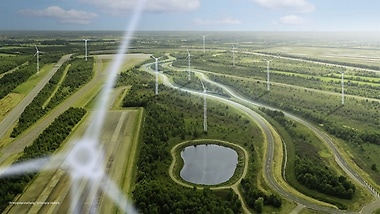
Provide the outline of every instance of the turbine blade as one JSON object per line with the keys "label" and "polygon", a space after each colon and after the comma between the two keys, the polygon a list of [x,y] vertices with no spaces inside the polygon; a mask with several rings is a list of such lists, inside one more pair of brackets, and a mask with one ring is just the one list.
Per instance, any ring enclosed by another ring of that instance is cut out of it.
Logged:
{"label": "turbine blade", "polygon": [[105,193],[115,202],[124,213],[133,214],[137,214],[137,212],[136,210],[130,202],[125,198],[123,193],[117,188],[114,182],[107,177],[105,176],[103,181],[100,185],[100,187],[103,191]]}
{"label": "turbine blade", "polygon": [[13,164],[11,166],[4,168],[0,169],[0,177],[4,177],[9,176],[23,174],[27,173],[36,172],[40,170],[49,160],[51,158],[47,157],[43,157],[45,158],[41,158],[27,161]]}
{"label": "turbine blade", "polygon": [[70,213],[75,214],[79,214],[79,210],[80,210],[78,206],[77,206],[80,200],[80,197],[82,193],[82,191],[80,188],[80,182],[78,179],[74,178],[73,177],[71,183],[72,181],[70,192],[71,201],[70,208]]}
{"label": "turbine blade", "polygon": [[202,85],[204,92],[206,91],[203,81],[200,79],[200,81]]}

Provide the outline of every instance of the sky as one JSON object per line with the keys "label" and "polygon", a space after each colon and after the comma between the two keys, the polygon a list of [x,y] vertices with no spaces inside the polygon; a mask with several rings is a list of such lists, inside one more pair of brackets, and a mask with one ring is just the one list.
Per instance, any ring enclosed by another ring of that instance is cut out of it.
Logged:
{"label": "sky", "polygon": [[[144,12],[139,22],[137,30],[156,31],[281,31],[380,31],[380,1],[371,0],[236,0],[148,0],[144,8]],[[0,30],[124,30],[134,8],[138,0],[12,0],[1,0],[0,15]]]}

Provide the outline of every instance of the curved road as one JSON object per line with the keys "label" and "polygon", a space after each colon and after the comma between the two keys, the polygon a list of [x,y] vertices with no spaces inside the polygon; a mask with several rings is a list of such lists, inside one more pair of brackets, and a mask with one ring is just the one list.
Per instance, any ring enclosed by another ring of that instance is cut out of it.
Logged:
{"label": "curved road", "polygon": [[[261,126],[268,143],[268,147],[264,167],[264,174],[269,182],[269,185],[285,198],[312,209],[328,213],[347,213],[344,211],[316,204],[294,195],[292,195],[276,182],[272,171],[274,152],[274,138],[270,124],[253,110],[241,104],[220,96],[210,94],[206,94],[207,97],[224,103],[232,106],[245,112]],[[309,123],[291,114],[283,112],[289,117],[299,122],[312,129],[315,133],[318,136],[328,144],[335,155],[338,163],[342,168],[345,171],[355,180],[361,184],[366,186],[369,191],[378,199],[372,203],[365,206],[362,210],[363,213],[377,209],[380,205],[380,201],[379,194],[371,187],[348,165],[346,163],[329,137],[321,131]],[[268,106],[248,100],[240,96],[224,85],[214,82],[206,78],[202,72],[200,74],[204,80],[209,82],[222,88],[226,91],[233,97],[246,104],[273,109],[272,107]],[[182,88],[181,88],[172,84],[164,74],[159,74],[165,85],[172,88],[200,96],[204,93]],[[150,67],[153,63],[149,63],[142,66],[145,71],[153,73]]]}
{"label": "curved road", "polygon": [[[207,98],[215,100],[231,106],[244,112],[251,118],[256,121],[263,131],[264,135],[267,140],[268,146],[265,163],[264,164],[264,174],[269,182],[269,185],[283,197],[288,199],[289,201],[293,201],[297,203],[301,204],[312,209],[328,213],[342,213],[342,211],[329,207],[322,206],[308,201],[295,195],[293,195],[288,192],[281,186],[278,183],[275,179],[272,170],[274,151],[274,146],[275,140],[271,128],[270,124],[260,115],[251,109],[241,104],[223,97],[218,96],[210,94],[206,94]],[[174,89],[180,90],[186,92],[199,96],[203,95],[203,92],[195,91],[189,89],[181,88],[172,84],[169,80],[168,77],[161,73],[159,74],[165,85]],[[151,70],[150,67],[154,63],[149,63],[142,66],[143,70],[154,74],[154,71]]]}
{"label": "curved road", "polygon": [[[375,197],[375,201],[371,203],[364,206],[361,212],[364,213],[369,213],[370,210],[375,210],[380,208],[380,196],[378,192],[367,182],[349,165],[347,163],[330,137],[325,133],[310,123],[294,115],[284,111],[285,116],[302,124],[308,128],[313,131],[316,136],[327,144],[335,156],[335,159],[338,164],[346,173],[349,176],[354,180],[363,186]],[[202,73],[198,73],[201,75],[202,79],[210,83],[222,88],[226,91],[233,97],[248,104],[267,108],[274,110],[280,110],[263,104],[259,103],[248,100],[238,95],[226,86],[210,80]]]}

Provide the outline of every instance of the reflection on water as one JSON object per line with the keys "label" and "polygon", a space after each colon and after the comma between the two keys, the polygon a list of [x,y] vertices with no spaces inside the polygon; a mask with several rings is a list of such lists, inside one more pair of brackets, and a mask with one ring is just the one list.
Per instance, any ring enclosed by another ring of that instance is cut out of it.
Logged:
{"label": "reflection on water", "polygon": [[229,180],[233,175],[237,165],[238,161],[238,155],[236,151],[230,148],[222,146],[216,145],[199,145],[195,146],[188,146],[181,152],[181,156],[184,161],[184,166],[180,172],[180,176],[185,180],[189,182],[197,184],[214,185],[222,183]]}

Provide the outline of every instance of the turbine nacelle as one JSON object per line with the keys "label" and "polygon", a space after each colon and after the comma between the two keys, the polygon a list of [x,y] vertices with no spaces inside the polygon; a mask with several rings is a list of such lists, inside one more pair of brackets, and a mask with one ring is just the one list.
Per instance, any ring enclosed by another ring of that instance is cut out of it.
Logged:
{"label": "turbine nacelle", "polygon": [[96,141],[89,139],[82,139],[75,144],[73,148],[68,155],[64,166],[69,168],[69,172],[73,179],[79,179],[83,178],[90,179],[96,179],[104,177],[104,171],[103,167],[104,161],[104,155],[102,151],[98,148],[98,144]]}

